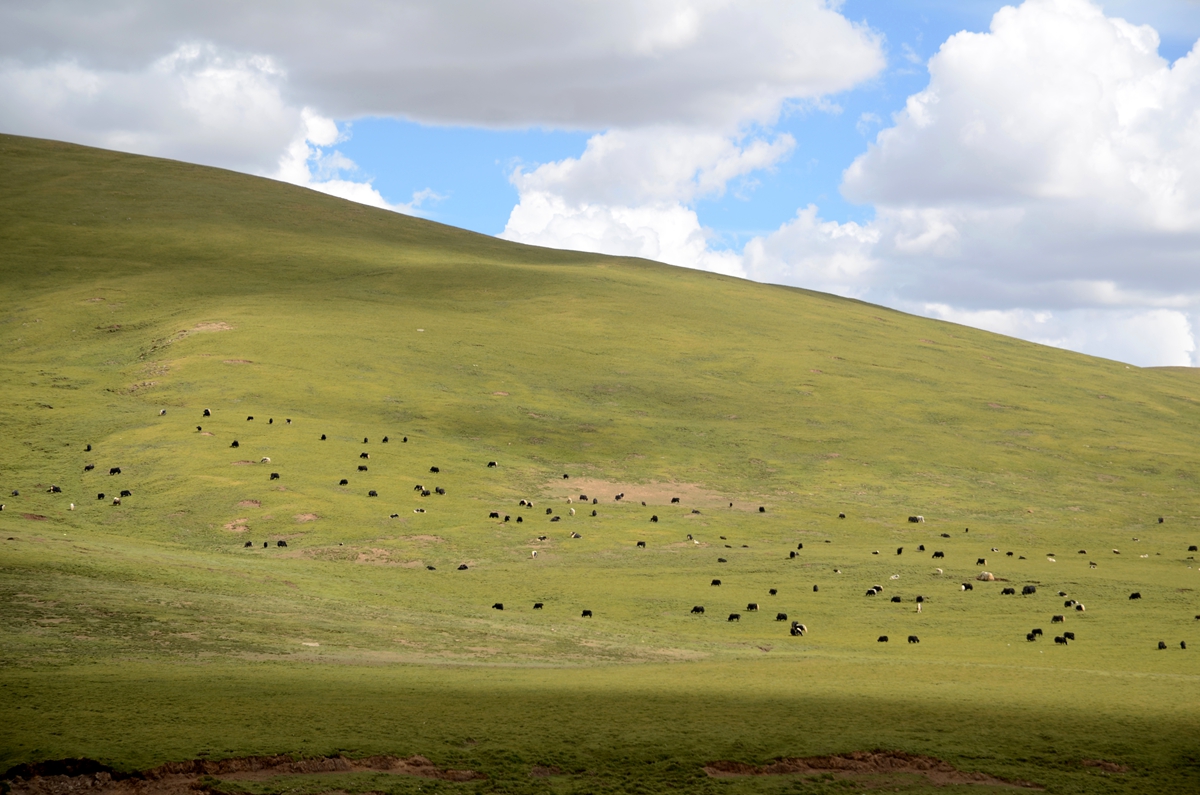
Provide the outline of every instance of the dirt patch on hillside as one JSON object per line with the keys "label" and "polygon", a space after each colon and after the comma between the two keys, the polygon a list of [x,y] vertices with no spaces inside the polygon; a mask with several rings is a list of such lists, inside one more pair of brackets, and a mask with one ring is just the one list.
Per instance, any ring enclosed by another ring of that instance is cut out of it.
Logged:
{"label": "dirt patch on hillside", "polygon": [[238,518],[224,525],[224,529],[228,531],[240,533],[246,531],[247,529],[246,523],[248,522],[248,518]]}
{"label": "dirt patch on hillside", "polygon": [[315,521],[319,518],[317,514],[311,513],[301,513],[294,516],[295,521],[302,523],[307,522]]}
{"label": "dirt patch on hillside", "polygon": [[239,461],[231,462],[231,465],[236,466],[251,465],[255,463],[255,462],[247,460],[241,460]]}
{"label": "dirt patch on hillside", "polygon": [[434,542],[445,542],[444,538],[434,535],[417,534],[417,535],[400,536],[398,540],[407,541]]}
{"label": "dirt patch on hillside", "polygon": [[90,759],[71,759],[17,766],[8,770],[2,778],[9,783],[12,795],[69,795],[86,792],[90,795],[193,795],[218,792],[204,778],[232,781],[262,781],[278,776],[314,776],[363,772],[373,772],[461,782],[487,779],[485,775],[469,770],[440,769],[425,757],[375,756],[354,760],[341,756],[296,760],[289,756],[253,757],[215,761],[198,760],[165,764],[147,771],[124,773]]}
{"label": "dirt patch on hillside", "polygon": [[577,500],[580,495],[587,495],[589,504],[592,499],[599,499],[601,503],[613,503],[616,494],[623,493],[622,502],[636,504],[644,501],[649,505],[670,505],[673,498],[680,498],[679,508],[723,508],[728,510],[730,502],[734,503],[734,510],[756,511],[761,502],[751,502],[749,497],[725,495],[696,484],[672,482],[668,483],[656,482],[642,484],[616,482],[590,478],[554,479],[546,484],[547,498]]}
{"label": "dirt patch on hillside", "polygon": [[241,501],[237,504],[237,507],[254,507],[256,508],[261,507],[261,502],[257,500],[250,499]]}
{"label": "dirt patch on hillside", "polygon": [[43,515],[34,514],[30,513],[23,513],[22,518],[33,521],[43,521],[47,519],[47,517]]}
{"label": "dirt patch on hillside", "polygon": [[227,360],[223,360],[223,363],[228,364],[247,364],[254,363],[250,360],[240,359],[231,359]]}
{"label": "dirt patch on hillside", "polygon": [[221,331],[232,330],[233,326],[224,322],[203,322],[197,324],[190,330],[182,332],[186,334],[191,333],[217,332]]}
{"label": "dirt patch on hillside", "polygon": [[912,775],[922,776],[935,785],[941,786],[963,784],[987,785],[1042,790],[1041,786],[1030,782],[1010,781],[982,773],[960,771],[945,761],[931,757],[896,751],[856,751],[848,754],[802,758],[783,758],[762,766],[733,761],[717,761],[705,765],[704,770],[711,777],[722,777],[774,775],[832,774],[840,778],[873,778]]}
{"label": "dirt patch on hillside", "polygon": [[1093,767],[1101,769],[1107,772],[1116,773],[1124,773],[1129,772],[1130,768],[1124,765],[1106,760],[1084,759],[1080,763],[1086,767]]}

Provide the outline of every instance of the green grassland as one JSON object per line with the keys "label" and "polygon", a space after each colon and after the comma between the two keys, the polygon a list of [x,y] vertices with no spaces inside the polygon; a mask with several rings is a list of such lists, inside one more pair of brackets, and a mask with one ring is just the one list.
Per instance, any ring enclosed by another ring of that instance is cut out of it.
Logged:
{"label": "green grassland", "polygon": [[[1135,368],[809,291],[764,285],[642,261],[526,247],[231,172],[3,135],[0,139],[0,686],[0,766],[83,755],[129,770],[201,756],[421,753],[440,765],[482,771],[488,780],[463,784],[358,774],[320,783],[282,779],[229,792],[844,792],[865,782],[805,777],[707,778],[703,764],[891,748],[1060,792],[1200,792],[1200,570],[1188,545],[1200,543],[1200,378],[1189,370]],[[865,783],[906,792],[992,790],[897,779]],[[1055,613],[1078,638],[1066,648],[1053,644]],[[777,611],[808,625],[806,637],[791,638]],[[1125,774],[1082,765],[1093,758],[1121,763]],[[557,766],[562,775],[531,779],[531,765]],[[983,569],[1002,579],[960,590]],[[1086,604],[1085,613],[1065,608],[1059,590]],[[1032,583],[1035,596],[1000,596]],[[423,498],[413,485],[447,490]]]}

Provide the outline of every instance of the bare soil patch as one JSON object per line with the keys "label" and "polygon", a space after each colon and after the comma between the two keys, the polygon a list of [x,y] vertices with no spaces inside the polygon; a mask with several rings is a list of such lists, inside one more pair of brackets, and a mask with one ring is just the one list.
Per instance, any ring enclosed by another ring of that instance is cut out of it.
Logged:
{"label": "bare soil patch", "polygon": [[340,756],[296,760],[289,756],[280,755],[268,757],[252,757],[222,760],[197,760],[165,764],[147,771],[124,773],[90,759],[71,759],[23,765],[8,769],[2,779],[9,783],[13,795],[69,795],[86,792],[90,795],[192,795],[216,791],[200,780],[207,777],[230,781],[260,781],[279,776],[312,776],[361,772],[374,772],[462,782],[486,779],[484,775],[475,771],[437,768],[428,758],[416,755],[405,758],[390,756],[374,756],[355,760]]}
{"label": "bare soil patch", "polygon": [[245,460],[236,461],[230,464],[236,466],[251,465],[255,463],[253,461]]}
{"label": "bare soil patch", "polygon": [[43,515],[28,513],[23,513],[22,518],[33,521],[43,521],[47,519],[47,517]]}
{"label": "bare soil patch", "polygon": [[1099,768],[1107,772],[1118,773],[1124,773],[1129,772],[1130,767],[1106,760],[1085,759],[1081,761],[1082,766]]}
{"label": "bare soil patch", "polygon": [[398,540],[409,541],[434,542],[444,542],[444,538],[435,535],[421,534],[415,535],[400,536]]}
{"label": "bare soil patch", "polygon": [[904,775],[919,775],[939,786],[969,784],[1023,788],[1040,790],[1045,788],[1031,782],[1011,781],[982,773],[960,771],[949,763],[936,758],[897,751],[874,750],[853,752],[846,754],[800,758],[785,758],[760,766],[734,761],[717,761],[705,765],[704,770],[711,777],[812,774],[831,774],[843,778],[855,778]]}
{"label": "bare soil patch", "polygon": [[751,497],[725,495],[693,483],[669,483],[655,482],[642,484],[616,482],[590,478],[573,478],[565,480],[559,479],[549,481],[546,485],[547,499],[577,499],[581,495],[587,495],[589,503],[595,497],[603,503],[612,503],[616,494],[625,493],[622,502],[637,504],[644,501],[649,505],[670,505],[673,498],[679,498],[678,507],[682,509],[703,508],[728,510],[729,503],[733,501],[735,510],[757,511],[760,502],[750,503]]}
{"label": "bare soil patch", "polygon": [[293,518],[299,523],[315,521],[319,518],[317,514],[311,513],[303,513],[302,514],[298,514]]}
{"label": "bare soil patch", "polygon": [[219,331],[232,330],[233,326],[224,322],[202,322],[193,327],[188,333],[217,332]]}
{"label": "bare soil patch", "polygon": [[240,359],[230,359],[226,360],[223,360],[223,363],[228,364],[247,364],[254,363],[250,360]]}
{"label": "bare soil patch", "polygon": [[261,502],[257,500],[250,499],[241,501],[237,504],[237,507],[261,507]]}
{"label": "bare soil patch", "polygon": [[240,533],[247,530],[246,522],[249,520],[245,518],[238,518],[224,525],[224,529],[228,531]]}
{"label": "bare soil patch", "polygon": [[200,435],[204,436],[208,436],[210,437],[214,435],[213,433],[209,432],[201,432]]}

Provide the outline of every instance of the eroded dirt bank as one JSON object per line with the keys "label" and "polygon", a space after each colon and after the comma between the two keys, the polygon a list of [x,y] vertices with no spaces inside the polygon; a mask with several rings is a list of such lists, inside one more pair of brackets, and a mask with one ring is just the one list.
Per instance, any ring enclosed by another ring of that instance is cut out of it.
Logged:
{"label": "eroded dirt bank", "polygon": [[341,756],[297,760],[285,755],[266,757],[251,757],[221,760],[197,760],[169,763],[144,771],[130,773],[122,772],[90,759],[69,759],[17,766],[6,772],[2,778],[9,784],[12,795],[71,795],[85,791],[93,795],[193,795],[212,789],[201,780],[207,778],[226,780],[263,780],[278,776],[315,776],[340,773],[369,772],[414,776],[460,782],[487,778],[482,774],[468,770],[441,769],[419,754],[409,757],[380,756],[352,759]]}

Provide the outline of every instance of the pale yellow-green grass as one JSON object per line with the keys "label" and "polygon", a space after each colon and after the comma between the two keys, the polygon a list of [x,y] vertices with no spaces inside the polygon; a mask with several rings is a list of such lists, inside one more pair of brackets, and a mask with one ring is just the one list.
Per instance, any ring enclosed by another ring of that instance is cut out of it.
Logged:
{"label": "pale yellow-green grass", "polygon": [[[0,138],[0,462],[0,765],[86,755],[128,770],[200,755],[418,753],[490,776],[475,785],[351,777],[334,788],[368,790],[837,792],[855,782],[785,778],[708,779],[702,764],[885,748],[944,757],[960,767],[1043,784],[1053,792],[1200,791],[1200,632],[1197,566],[1200,382],[1190,370],[1134,368],[834,297],[632,260],[520,246],[230,172],[10,136]],[[1131,771],[1112,775],[1081,761],[1114,760]],[[292,780],[254,792],[321,791]],[[533,764],[559,766],[564,775],[531,780]],[[961,591],[983,569],[1002,579]],[[925,791],[924,780],[894,780],[905,792]],[[1064,649],[1051,640],[1065,628],[1078,638]],[[809,626],[803,639],[787,634],[791,619]],[[1001,596],[1030,583],[1036,596]],[[1088,609],[1065,608],[1059,590]]]}

